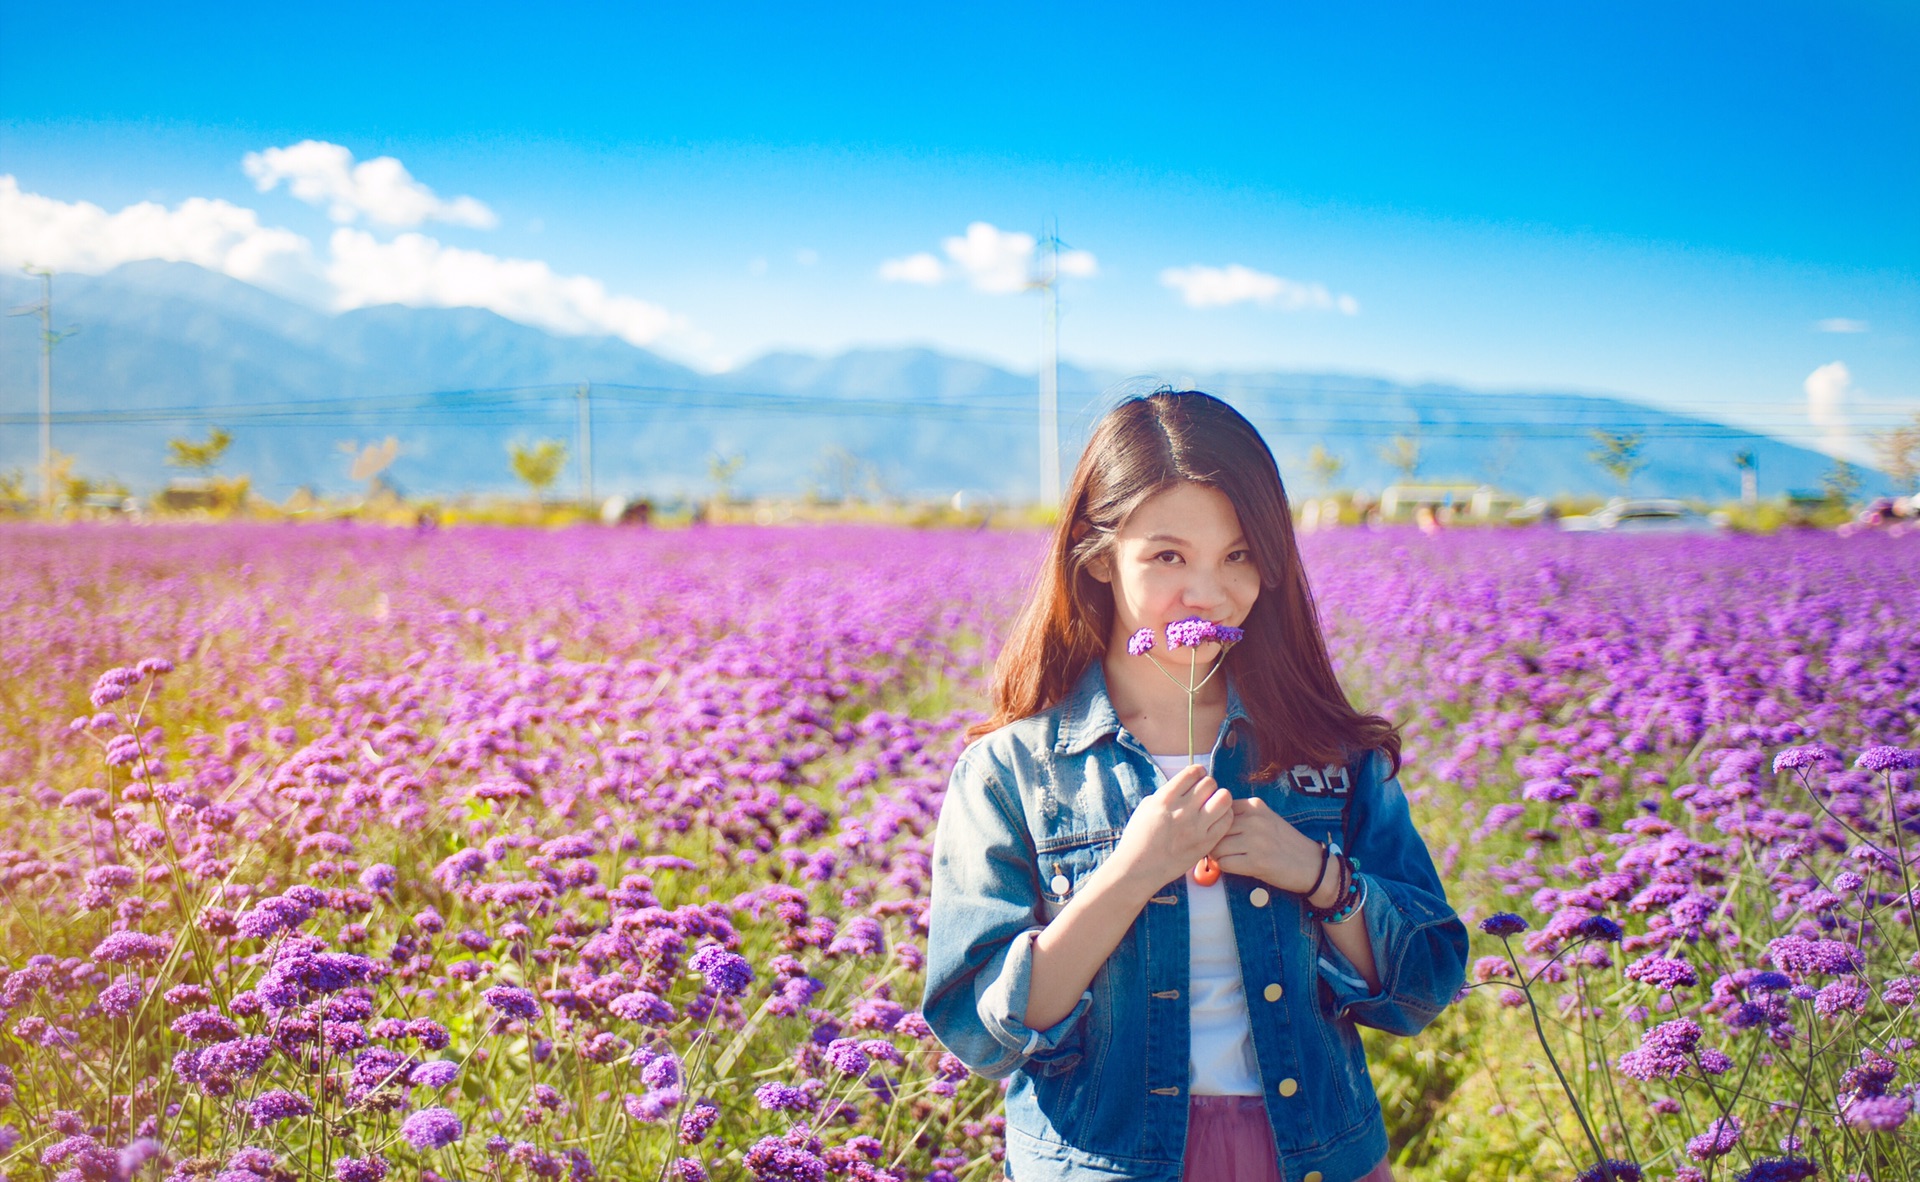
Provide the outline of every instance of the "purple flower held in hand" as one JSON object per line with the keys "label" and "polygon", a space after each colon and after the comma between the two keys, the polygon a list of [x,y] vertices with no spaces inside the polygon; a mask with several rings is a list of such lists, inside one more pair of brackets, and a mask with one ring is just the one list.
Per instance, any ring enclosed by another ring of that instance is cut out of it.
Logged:
{"label": "purple flower held in hand", "polygon": [[1479,925],[1482,931],[1488,934],[1504,938],[1526,931],[1529,927],[1528,921],[1516,914],[1504,912],[1497,913],[1482,920]]}
{"label": "purple flower held in hand", "polygon": [[400,1130],[402,1136],[419,1151],[443,1148],[459,1140],[464,1134],[462,1123],[454,1112],[441,1106],[420,1110],[410,1115],[403,1123]]}
{"label": "purple flower held in hand", "polygon": [[1132,634],[1127,643],[1127,650],[1130,655],[1137,656],[1145,655],[1155,647],[1155,636],[1152,628],[1143,628]]}
{"label": "purple flower held in hand", "polygon": [[262,1094],[249,1105],[249,1114],[255,1128],[263,1128],[284,1120],[300,1118],[311,1114],[313,1110],[312,1104],[306,1097],[290,1091],[277,1089]]}
{"label": "purple flower held in hand", "polygon": [[540,1018],[541,1012],[536,996],[528,990],[512,986],[496,986],[483,991],[482,998],[485,1003],[506,1017],[532,1020]]}
{"label": "purple flower held in hand", "polygon": [[723,997],[736,996],[744,992],[753,979],[753,969],[745,959],[716,945],[706,945],[696,952],[688,963],[693,970],[702,974],[709,989]]}
{"label": "purple flower held in hand", "polygon": [[1197,617],[1190,617],[1168,624],[1165,629],[1168,649],[1193,648],[1216,639],[1216,626],[1213,622]]}

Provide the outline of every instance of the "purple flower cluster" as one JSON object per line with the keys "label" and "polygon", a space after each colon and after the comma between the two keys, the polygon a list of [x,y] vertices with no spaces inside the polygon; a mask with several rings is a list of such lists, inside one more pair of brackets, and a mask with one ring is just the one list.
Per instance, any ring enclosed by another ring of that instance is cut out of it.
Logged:
{"label": "purple flower cluster", "polygon": [[1238,627],[1221,624],[1198,617],[1188,617],[1165,625],[1166,644],[1170,650],[1184,648],[1195,648],[1207,643],[1226,645],[1237,643],[1244,638],[1244,630]]}

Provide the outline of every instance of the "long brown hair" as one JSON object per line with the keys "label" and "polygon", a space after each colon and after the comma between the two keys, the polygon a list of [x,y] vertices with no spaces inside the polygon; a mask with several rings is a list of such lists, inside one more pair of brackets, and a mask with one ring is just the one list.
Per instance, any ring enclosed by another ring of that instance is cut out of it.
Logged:
{"label": "long brown hair", "polygon": [[1101,419],[1076,467],[1042,569],[997,661],[992,688],[993,716],[968,729],[969,739],[1054,707],[1067,697],[1092,661],[1106,653],[1113,625],[1113,590],[1090,572],[1089,564],[1112,552],[1120,523],[1144,500],[1184,481],[1215,488],[1233,503],[1263,587],[1245,623],[1245,639],[1228,649],[1225,665],[1251,721],[1261,762],[1252,778],[1266,781],[1301,761],[1318,766],[1344,761],[1364,749],[1382,748],[1398,770],[1400,738],[1396,727],[1381,716],[1359,712],[1349,703],[1335,675],[1298,550],[1285,490],[1271,452],[1253,425],[1224,401],[1202,392],[1161,390],[1121,402]]}

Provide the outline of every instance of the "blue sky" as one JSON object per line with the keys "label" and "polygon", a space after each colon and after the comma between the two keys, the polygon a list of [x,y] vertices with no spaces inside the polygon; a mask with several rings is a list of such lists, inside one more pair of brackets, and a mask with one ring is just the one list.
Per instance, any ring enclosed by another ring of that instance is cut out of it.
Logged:
{"label": "blue sky", "polygon": [[[1887,4],[1264,5],[1199,17],[1169,6],[559,6],[326,6],[90,6],[84,17],[15,4],[0,12],[0,169],[43,215],[85,201],[111,215],[144,200],[176,213],[192,198],[219,199],[311,244],[309,299],[456,299],[475,256],[544,262],[556,287],[512,296],[552,325],[623,326],[630,338],[712,369],[767,351],[919,343],[1030,368],[1039,353],[1038,301],[1005,292],[946,245],[980,221],[1004,265],[1048,217],[1095,262],[1063,285],[1062,351],[1073,361],[1121,369],[1312,368],[1511,389],[1586,389],[1806,428],[1813,381],[1831,429],[1841,414],[1856,428],[1920,406],[1920,6]],[[264,192],[243,159],[310,140],[342,147],[354,163],[393,156],[423,193],[474,198],[489,216],[338,217],[295,196],[293,163]],[[570,276],[596,280],[603,293],[549,309]],[[394,274],[406,261],[454,268],[438,287]]]}

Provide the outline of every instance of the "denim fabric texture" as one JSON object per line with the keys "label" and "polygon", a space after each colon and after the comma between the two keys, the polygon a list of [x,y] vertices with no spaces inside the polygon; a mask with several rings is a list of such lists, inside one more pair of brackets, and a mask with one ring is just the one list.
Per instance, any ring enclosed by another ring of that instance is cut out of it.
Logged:
{"label": "denim fabric texture", "polygon": [[[924,1016],[941,1042],[975,1072],[1006,1081],[1006,1176],[1024,1182],[1095,1179],[1180,1180],[1189,1102],[1187,893],[1184,876],[1160,889],[1142,910],[1070,1015],[1043,1031],[1025,1026],[1034,937],[1113,850],[1132,811],[1159,783],[1145,747],[1120,725],[1097,660],[1061,705],[981,737],[962,751],[950,778],[934,845]],[[1465,979],[1468,933],[1451,906],[1385,753],[1370,750],[1330,768],[1296,767],[1275,781],[1249,782],[1259,763],[1246,713],[1229,677],[1227,713],[1214,744],[1214,778],[1238,799],[1256,795],[1308,837],[1341,839],[1344,802],[1351,814],[1343,843],[1369,888],[1363,915],[1382,988],[1369,993],[1358,970],[1305,914],[1299,897],[1247,876],[1225,875],[1263,1096],[1285,1182],[1350,1182],[1367,1174],[1388,1151],[1385,1127],[1356,1027],[1365,1024],[1402,1036],[1419,1033],[1453,1000]]]}

